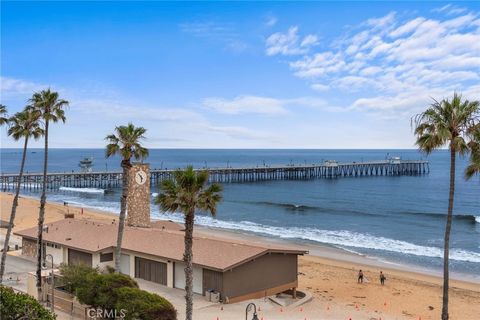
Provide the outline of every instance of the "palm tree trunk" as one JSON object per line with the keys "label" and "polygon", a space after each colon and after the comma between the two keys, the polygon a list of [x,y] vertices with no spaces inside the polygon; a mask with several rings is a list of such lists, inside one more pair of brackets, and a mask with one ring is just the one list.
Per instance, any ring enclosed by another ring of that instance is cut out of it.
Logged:
{"label": "palm tree trunk", "polygon": [[43,238],[43,228],[45,212],[46,196],[47,181],[48,159],[48,134],[49,122],[47,119],[45,122],[45,140],[44,161],[43,176],[42,187],[42,191],[40,201],[39,215],[38,220],[37,243],[37,266],[36,273],[37,279],[36,283],[39,299],[41,294],[42,288],[42,281],[41,277],[42,265]]}
{"label": "palm tree trunk", "polygon": [[128,187],[128,175],[130,166],[124,159],[122,162],[123,175],[122,173],[122,188],[121,205],[120,209],[118,230],[117,239],[117,244],[115,250],[115,272],[120,273],[121,251],[122,241],[123,237],[125,220],[127,207],[129,185]]}
{"label": "palm tree trunk", "polygon": [[448,320],[449,318],[448,310],[449,294],[449,242],[450,234],[452,223],[452,219],[454,199],[455,183],[455,175],[456,155],[455,150],[451,145],[450,150],[450,179],[449,198],[447,219],[445,232],[444,243],[444,272],[443,281],[444,279],[443,288],[443,300],[441,320]]}
{"label": "palm tree trunk", "polygon": [[24,168],[25,161],[28,142],[28,136],[25,138],[22,158],[20,170],[15,197],[13,200],[10,218],[6,235],[1,259],[0,268],[0,285],[2,282],[5,270],[5,265],[7,253],[9,245],[9,242],[14,223],[16,213],[16,209],[18,205],[18,200]]}
{"label": "palm tree trunk", "polygon": [[184,241],[185,249],[184,253],[185,271],[185,289],[186,293],[185,297],[186,301],[186,320],[192,320],[193,312],[193,268],[192,264],[193,254],[193,238],[194,216],[194,209],[193,209],[185,215],[185,232]]}

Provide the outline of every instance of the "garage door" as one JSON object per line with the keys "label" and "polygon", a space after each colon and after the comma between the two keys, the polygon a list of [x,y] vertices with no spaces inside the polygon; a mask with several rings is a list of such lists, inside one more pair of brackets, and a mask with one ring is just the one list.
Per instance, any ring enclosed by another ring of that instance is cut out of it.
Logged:
{"label": "garage door", "polygon": [[89,267],[92,267],[92,254],[76,250],[70,249],[68,249],[68,264],[81,264],[85,265]]}
{"label": "garage door", "polygon": [[167,264],[165,263],[137,257],[135,257],[135,277],[154,282],[164,285],[167,285]]}
{"label": "garage door", "polygon": [[[185,264],[181,262],[175,262],[175,271],[174,269],[175,279],[174,284],[175,288],[185,289]],[[203,268],[193,266],[193,292],[203,294],[203,284],[202,286],[203,278]]]}

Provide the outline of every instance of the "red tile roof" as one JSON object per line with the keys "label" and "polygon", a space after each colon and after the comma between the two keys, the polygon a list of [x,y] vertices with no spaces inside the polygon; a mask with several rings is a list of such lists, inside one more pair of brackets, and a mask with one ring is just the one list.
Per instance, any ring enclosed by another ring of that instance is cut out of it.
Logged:
{"label": "red tile roof", "polygon": [[[278,252],[294,254],[304,254],[308,252],[279,246],[262,245],[222,239],[195,234],[193,244],[193,263],[202,266],[212,269],[222,271],[228,270],[262,255],[272,252]],[[93,253],[112,249],[116,246],[117,232],[117,225],[113,220],[110,224],[103,221],[96,221],[76,219],[65,219],[46,224],[43,235],[44,241],[50,242],[76,249]],[[152,228],[144,228],[125,226],[122,248],[128,250],[177,261],[183,261],[184,243],[184,233],[180,231],[182,227],[174,222],[152,222]],[[37,238],[37,227],[15,232],[16,235],[33,239]]]}

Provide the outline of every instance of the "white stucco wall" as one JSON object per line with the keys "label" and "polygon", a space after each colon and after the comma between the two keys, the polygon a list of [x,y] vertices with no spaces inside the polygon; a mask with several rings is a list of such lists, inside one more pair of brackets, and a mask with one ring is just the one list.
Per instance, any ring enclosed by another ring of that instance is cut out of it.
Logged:
{"label": "white stucco wall", "polygon": [[[92,256],[92,265],[94,268],[97,267],[101,270],[106,270],[107,266],[114,267],[114,259],[111,261],[104,262],[100,262],[100,257],[101,253],[93,253]],[[105,252],[103,253],[107,253],[109,252]]]}
{"label": "white stucco wall", "polygon": [[[54,248],[49,246],[45,246],[47,255],[50,254],[53,256],[53,261],[55,266],[57,266],[64,262],[64,258],[63,249],[62,247],[58,248]],[[51,262],[49,258],[48,257],[46,262],[49,267]]]}

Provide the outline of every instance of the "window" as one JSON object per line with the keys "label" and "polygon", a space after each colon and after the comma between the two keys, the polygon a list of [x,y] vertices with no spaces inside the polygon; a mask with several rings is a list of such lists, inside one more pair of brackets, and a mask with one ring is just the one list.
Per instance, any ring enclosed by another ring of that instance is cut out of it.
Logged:
{"label": "window", "polygon": [[100,262],[104,262],[113,261],[113,252],[109,252],[111,253],[101,253],[100,256]]}
{"label": "window", "polygon": [[49,247],[57,249],[60,249],[60,245],[54,244],[55,243],[46,242],[46,246]]}

